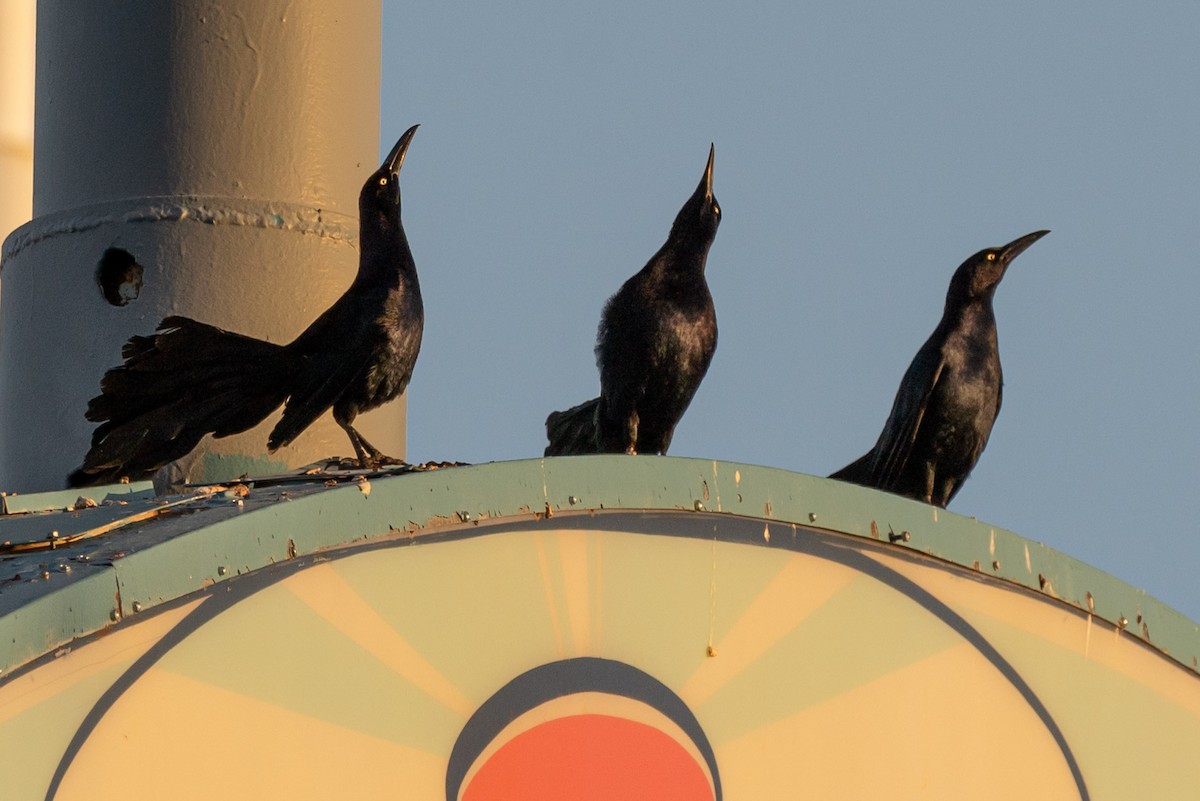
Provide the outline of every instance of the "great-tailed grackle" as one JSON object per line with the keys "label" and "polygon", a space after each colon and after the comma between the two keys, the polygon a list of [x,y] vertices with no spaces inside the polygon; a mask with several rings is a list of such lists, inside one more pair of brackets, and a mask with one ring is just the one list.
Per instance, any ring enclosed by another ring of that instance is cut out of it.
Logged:
{"label": "great-tailed grackle", "polygon": [[352,427],[357,414],[397,398],[409,383],[422,340],[424,313],[415,265],[401,221],[399,173],[417,125],[402,135],[378,170],[368,178],[359,195],[360,253],[358,273],[348,290],[291,343],[282,346],[227,331],[181,316],[166,317],[152,336],[132,336],[123,349],[124,364],[108,371],[101,381],[101,394],[89,402],[86,419],[99,423],[82,466],[67,478],[72,487],[147,477],[166,464],[189,453],[208,432],[219,438],[251,429],[286,401],[286,408],[266,443],[271,451],[287,445],[331,406],[335,421],[346,431],[361,466],[376,464],[385,457]]}
{"label": "great-tailed grackle", "polygon": [[950,283],[941,322],[913,359],[899,387],[889,416],[874,448],[830,477],[903,495],[944,508],[962,486],[985,447],[1001,405],[1002,377],[993,304],[995,290],[1012,260],[1049,231],[1041,229],[1000,247],[984,249],[969,258],[957,269]]}
{"label": "great-tailed grackle", "polygon": [[552,412],[545,421],[549,442],[544,455],[602,453],[667,453],[674,430],[703,379],[717,346],[717,327],[714,307],[704,274],[708,254],[722,215],[712,190],[714,148],[710,147],[706,169],[697,189],[678,213],[665,244],[605,305],[598,331],[595,353],[600,374],[601,396],[562,412]]}

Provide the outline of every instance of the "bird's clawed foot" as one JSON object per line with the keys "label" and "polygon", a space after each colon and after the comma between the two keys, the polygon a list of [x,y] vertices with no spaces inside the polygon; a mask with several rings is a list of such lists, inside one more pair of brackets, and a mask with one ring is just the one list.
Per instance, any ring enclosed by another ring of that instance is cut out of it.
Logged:
{"label": "bird's clawed foot", "polygon": [[350,424],[343,426],[355,450],[357,461],[360,469],[378,469],[384,466],[405,465],[406,461],[387,456],[372,445],[358,432]]}

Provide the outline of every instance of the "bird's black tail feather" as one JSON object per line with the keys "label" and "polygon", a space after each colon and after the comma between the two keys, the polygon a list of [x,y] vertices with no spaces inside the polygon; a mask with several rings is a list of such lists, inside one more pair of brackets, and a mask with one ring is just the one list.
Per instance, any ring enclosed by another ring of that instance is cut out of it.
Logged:
{"label": "bird's black tail feather", "polygon": [[830,475],[830,478],[866,486],[873,486],[872,467],[872,453],[868,453]]}
{"label": "bird's black tail feather", "polygon": [[546,429],[549,443],[544,452],[546,456],[594,454],[600,452],[596,421],[599,399],[595,398],[564,411],[553,412],[546,418]]}
{"label": "bird's black tail feather", "polygon": [[289,393],[288,378],[291,373],[286,347],[226,331],[182,316],[166,317],[152,336],[132,336],[123,349],[124,364],[108,371],[101,380],[101,394],[90,401],[85,418],[99,423],[82,466],[68,476],[68,484],[73,487],[149,477],[162,466],[191,452],[205,434],[223,437],[251,429],[285,401]]}

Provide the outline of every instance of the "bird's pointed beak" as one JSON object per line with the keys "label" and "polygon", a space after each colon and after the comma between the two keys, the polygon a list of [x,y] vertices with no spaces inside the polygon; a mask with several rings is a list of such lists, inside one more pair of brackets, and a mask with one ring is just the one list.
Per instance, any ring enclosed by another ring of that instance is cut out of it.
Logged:
{"label": "bird's pointed beak", "polygon": [[1010,262],[1027,249],[1031,245],[1050,232],[1049,230],[1039,230],[1021,237],[1009,243],[1002,248],[1001,258],[1006,264]]}
{"label": "bird's pointed beak", "polygon": [[415,125],[410,128],[402,135],[383,162],[383,167],[387,169],[391,175],[396,176],[398,175],[404,160],[407,149],[419,125]]}
{"label": "bird's pointed beak", "polygon": [[710,143],[710,151],[702,182],[704,193],[706,200],[711,201],[713,194],[712,186],[714,158],[715,154],[715,144]]}

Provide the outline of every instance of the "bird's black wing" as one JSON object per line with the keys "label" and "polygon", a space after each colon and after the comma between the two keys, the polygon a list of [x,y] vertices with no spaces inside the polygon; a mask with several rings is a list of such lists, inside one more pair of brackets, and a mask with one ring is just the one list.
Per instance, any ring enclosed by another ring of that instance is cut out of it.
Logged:
{"label": "bird's black wing", "polygon": [[929,400],[943,373],[945,361],[939,349],[923,347],[914,358],[899,387],[891,412],[873,452],[873,459],[870,468],[873,486],[893,492],[898,486],[924,420]]}
{"label": "bird's black wing", "polygon": [[348,348],[336,351],[328,349],[307,354],[300,358],[298,370],[306,377],[299,380],[295,390],[288,399],[282,417],[271,433],[267,443],[270,451],[288,445],[315,420],[332,406],[369,366],[373,353],[370,348]]}

